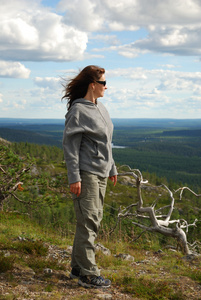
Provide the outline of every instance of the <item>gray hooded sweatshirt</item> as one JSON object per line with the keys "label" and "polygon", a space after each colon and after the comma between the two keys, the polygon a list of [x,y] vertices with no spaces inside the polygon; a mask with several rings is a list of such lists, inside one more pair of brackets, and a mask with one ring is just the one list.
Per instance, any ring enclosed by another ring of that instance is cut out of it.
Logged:
{"label": "gray hooded sweatshirt", "polygon": [[90,101],[81,98],[76,100],[75,100],[66,115],[65,127],[63,137],[64,158],[66,162],[68,174],[69,184],[81,181],[80,170],[87,171],[93,174],[105,177],[117,175],[117,172],[112,155],[112,148],[111,146],[113,130],[113,125],[107,110],[101,102],[94,103]]}

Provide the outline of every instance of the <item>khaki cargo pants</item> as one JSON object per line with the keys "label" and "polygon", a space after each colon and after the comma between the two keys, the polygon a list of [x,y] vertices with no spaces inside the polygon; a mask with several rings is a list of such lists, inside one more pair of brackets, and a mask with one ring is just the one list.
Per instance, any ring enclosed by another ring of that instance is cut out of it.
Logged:
{"label": "khaki cargo pants", "polygon": [[89,275],[93,275],[100,276],[100,272],[96,264],[95,259],[95,254],[94,245],[95,239],[97,235],[103,215],[103,207],[106,188],[107,182],[107,178],[103,178],[85,171],[81,171],[81,176],[82,180],[81,187],[81,193],[79,197],[74,196],[74,205],[76,216],[77,221],[73,247],[71,266],[79,271],[81,276]]}

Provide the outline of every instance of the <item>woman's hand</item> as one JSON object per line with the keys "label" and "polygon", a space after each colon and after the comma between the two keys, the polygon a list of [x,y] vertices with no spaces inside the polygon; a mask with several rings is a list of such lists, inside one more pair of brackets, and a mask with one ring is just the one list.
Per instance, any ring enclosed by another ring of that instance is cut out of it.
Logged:
{"label": "woman's hand", "polygon": [[117,181],[117,175],[116,175],[109,177],[110,180],[114,182],[114,187],[116,185]]}
{"label": "woman's hand", "polygon": [[70,184],[70,191],[78,197],[79,197],[79,196],[81,192],[81,182],[78,182]]}

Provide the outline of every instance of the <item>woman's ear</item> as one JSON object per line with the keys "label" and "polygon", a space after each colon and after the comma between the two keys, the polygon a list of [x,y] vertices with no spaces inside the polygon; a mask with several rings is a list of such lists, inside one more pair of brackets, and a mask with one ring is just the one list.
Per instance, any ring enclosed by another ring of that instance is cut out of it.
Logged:
{"label": "woman's ear", "polygon": [[93,83],[90,83],[89,85],[93,92],[95,88],[95,83],[91,82]]}

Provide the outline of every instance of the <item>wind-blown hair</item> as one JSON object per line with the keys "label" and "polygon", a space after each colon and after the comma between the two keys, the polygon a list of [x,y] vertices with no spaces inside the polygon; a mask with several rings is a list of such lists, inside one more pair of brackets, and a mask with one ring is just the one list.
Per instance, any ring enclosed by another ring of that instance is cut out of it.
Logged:
{"label": "wind-blown hair", "polygon": [[64,87],[64,95],[62,98],[62,100],[66,98],[67,98],[67,104],[68,110],[69,110],[74,100],[81,98],[83,98],[87,93],[88,88],[89,84],[95,82],[100,79],[103,74],[105,73],[105,69],[94,65],[90,65],[86,67],[74,78],[69,80],[67,83]]}

